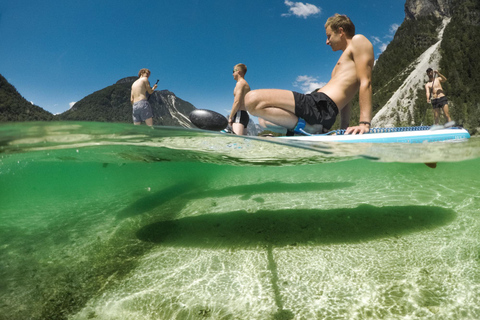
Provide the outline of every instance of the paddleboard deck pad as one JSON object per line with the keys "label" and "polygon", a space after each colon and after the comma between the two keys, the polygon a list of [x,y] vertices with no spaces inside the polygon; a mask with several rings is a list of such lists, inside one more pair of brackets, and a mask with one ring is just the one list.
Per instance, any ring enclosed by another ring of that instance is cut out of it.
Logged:
{"label": "paddleboard deck pad", "polygon": [[427,142],[456,141],[462,141],[470,138],[470,134],[464,128],[456,127],[445,128],[436,126],[432,127],[424,126],[418,127],[379,128],[371,128],[369,133],[360,135],[344,134],[345,130],[336,130],[325,134],[321,134],[298,136],[291,136],[279,137],[279,139],[290,140],[294,140],[306,142],[333,142],[356,143],[422,143]]}

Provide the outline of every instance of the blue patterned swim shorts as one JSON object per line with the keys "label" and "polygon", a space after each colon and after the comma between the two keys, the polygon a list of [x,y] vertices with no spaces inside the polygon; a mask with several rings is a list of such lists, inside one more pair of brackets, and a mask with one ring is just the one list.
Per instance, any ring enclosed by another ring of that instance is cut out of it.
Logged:
{"label": "blue patterned swim shorts", "polygon": [[147,100],[142,100],[135,102],[133,105],[133,122],[141,122],[153,117],[153,115],[150,104]]}

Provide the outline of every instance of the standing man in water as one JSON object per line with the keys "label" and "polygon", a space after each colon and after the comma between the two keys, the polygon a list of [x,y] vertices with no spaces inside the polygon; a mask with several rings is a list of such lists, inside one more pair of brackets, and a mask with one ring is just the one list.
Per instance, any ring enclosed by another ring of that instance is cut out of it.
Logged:
{"label": "standing man in water", "polygon": [[[333,51],[343,51],[332,73],[330,81],[320,89],[310,94],[305,94],[284,90],[272,89],[254,90],[248,93],[245,98],[245,104],[249,113],[281,126],[299,133],[320,133],[331,128],[334,123],[339,112],[341,113],[342,127],[347,127],[346,134],[361,134],[369,132],[372,113],[372,94],[371,77],[374,60],[373,46],[370,41],[362,35],[355,35],[355,27],[351,20],[345,15],[336,14],[327,20],[325,27],[327,39],[325,44],[330,45]],[[358,126],[348,127],[351,108],[350,102],[359,91],[360,117]]]}
{"label": "standing man in water", "polygon": [[247,67],[243,64],[238,64],[234,66],[233,73],[233,77],[237,82],[237,83],[234,89],[234,100],[233,104],[228,120],[229,125],[231,125],[233,132],[238,135],[247,135],[247,128],[249,121],[249,116],[246,110],[245,105],[245,96],[250,90],[249,84],[247,82],[244,78],[247,71]]}
{"label": "standing man in water", "polygon": [[152,94],[157,87],[157,83],[152,88],[148,80],[150,74],[150,70],[143,67],[138,74],[139,78],[132,84],[131,91],[131,103],[133,107],[133,121],[135,125],[140,125],[143,120],[148,126],[153,126],[153,114],[149,103],[146,96],[146,92]]}
{"label": "standing man in water", "polygon": [[437,125],[439,124],[440,113],[440,109],[443,109],[444,115],[447,121],[447,123],[452,121],[449,114],[448,103],[447,97],[445,95],[441,83],[447,81],[446,77],[439,73],[436,69],[435,71],[430,68],[429,67],[426,71],[429,81],[425,85],[427,100],[427,102],[432,104],[434,117],[434,124]]}

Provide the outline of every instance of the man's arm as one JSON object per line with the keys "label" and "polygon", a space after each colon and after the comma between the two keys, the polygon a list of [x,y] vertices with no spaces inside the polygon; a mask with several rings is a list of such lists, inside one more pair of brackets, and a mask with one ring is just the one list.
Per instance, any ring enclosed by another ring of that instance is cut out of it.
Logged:
{"label": "man's arm", "polygon": [[149,82],[147,78],[146,77],[144,81],[144,85],[146,89],[146,91],[150,94],[152,94],[157,87],[157,84],[154,85],[153,88],[151,87]]}
{"label": "man's arm", "polygon": [[371,78],[374,61],[374,56],[373,47],[370,41],[363,36],[359,36],[352,37],[352,52],[359,84],[359,99],[360,111],[359,126],[347,128],[346,133],[361,134],[369,132],[371,119],[372,119],[372,91]]}
{"label": "man's arm", "polygon": [[435,73],[440,77],[439,81],[442,82],[448,81],[447,80],[447,78],[436,70]]}
{"label": "man's arm", "polygon": [[430,97],[431,95],[430,90],[430,86],[427,84],[429,83],[425,84],[426,93],[427,103],[430,103]]}
{"label": "man's arm", "polygon": [[340,112],[340,129],[345,129],[349,127],[351,112],[351,103],[349,102]]}

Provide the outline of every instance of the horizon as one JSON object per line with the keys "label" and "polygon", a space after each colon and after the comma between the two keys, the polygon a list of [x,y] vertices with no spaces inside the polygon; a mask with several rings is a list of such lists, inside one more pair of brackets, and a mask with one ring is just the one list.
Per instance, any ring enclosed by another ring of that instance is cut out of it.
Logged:
{"label": "horizon", "polygon": [[115,1],[70,3],[48,0],[41,3],[27,0],[1,4],[0,31],[4,39],[0,52],[0,71],[25,99],[53,114],[63,113],[79,100],[124,78],[136,75],[141,68],[151,69],[151,85],[159,78],[158,90],[167,90],[200,109],[210,109],[225,115],[231,109],[235,84],[230,70],[238,63],[246,63],[248,70],[245,78],[253,89],[275,88],[304,92],[308,92],[329,81],[332,70],[340,55],[325,44],[326,39],[324,25],[326,19],[336,13],[349,15],[356,27],[356,33],[365,35],[373,44],[376,58],[383,52],[405,17],[404,10],[405,1],[395,0],[387,4],[379,0],[373,0],[363,3],[349,0],[337,5],[318,1],[300,2],[278,0],[260,4],[254,1],[236,1],[228,4],[215,1],[198,2],[198,0],[151,4],[146,15],[144,5],[129,1]]}

